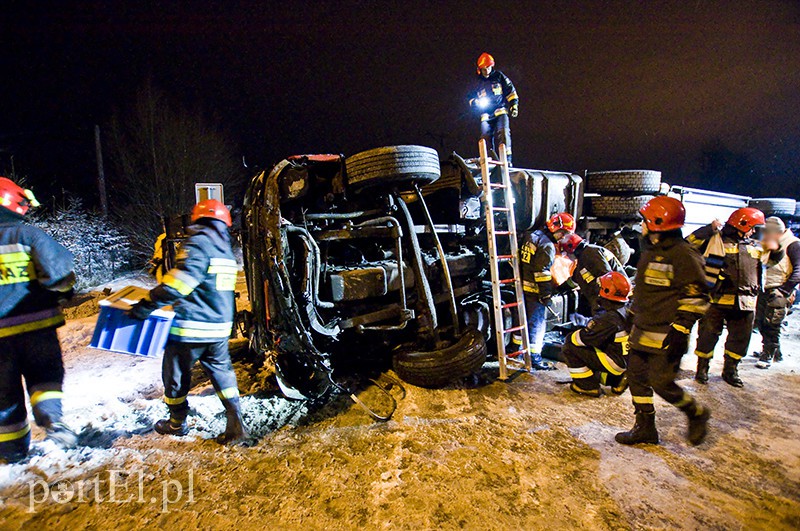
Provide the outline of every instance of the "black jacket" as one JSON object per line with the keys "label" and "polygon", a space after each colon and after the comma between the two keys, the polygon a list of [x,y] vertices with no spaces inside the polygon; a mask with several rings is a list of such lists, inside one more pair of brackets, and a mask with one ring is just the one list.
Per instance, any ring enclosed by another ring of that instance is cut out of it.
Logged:
{"label": "black jacket", "polygon": [[134,312],[138,317],[144,317],[156,309],[168,305],[174,305],[175,317],[170,332],[170,341],[190,343],[209,343],[219,341],[230,337],[235,309],[234,293],[238,269],[231,247],[230,236],[224,223],[216,220],[202,220],[197,224],[188,229],[190,236],[182,246],[177,258],[176,266],[165,274],[161,283],[150,291],[149,298],[139,302]]}
{"label": "black jacket", "polygon": [[622,374],[627,366],[626,360],[628,339],[629,339],[628,316],[626,307],[622,307],[613,310],[599,309],[589,322],[586,327],[573,333],[569,340],[576,346],[594,348],[602,365],[611,373],[617,375]]}
{"label": "black jacket", "polygon": [[531,232],[525,232],[519,248],[520,265],[524,292],[536,295],[540,298],[552,295],[553,287],[551,270],[555,257],[555,244],[551,237],[542,230],[538,230]]}
{"label": "black jacket", "polygon": [[625,274],[624,268],[614,254],[608,249],[582,241],[575,250],[577,262],[571,280],[572,285],[579,288],[581,293],[590,304],[591,310],[595,310],[600,291],[599,278],[609,272],[614,271]]}
{"label": "black jacket", "polygon": [[[519,98],[515,88],[511,80],[500,71],[494,69],[486,79],[481,74],[477,74],[474,88],[472,91],[469,102],[471,106],[481,113],[481,120],[485,121],[507,113],[510,106],[518,104]],[[478,103],[481,98],[487,98],[487,106],[481,107]]]}
{"label": "black jacket", "polygon": [[63,325],[64,319],[59,302],[75,283],[73,254],[38,228],[25,224],[20,217],[0,207],[0,338]]}

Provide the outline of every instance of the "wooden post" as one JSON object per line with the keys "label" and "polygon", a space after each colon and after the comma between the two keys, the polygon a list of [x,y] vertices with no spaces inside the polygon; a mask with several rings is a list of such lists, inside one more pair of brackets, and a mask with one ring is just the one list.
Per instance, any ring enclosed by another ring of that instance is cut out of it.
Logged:
{"label": "wooden post", "polygon": [[103,217],[107,217],[108,213],[108,206],[103,159],[99,125],[95,125],[95,142],[97,166],[97,182],[100,201],[100,207]]}

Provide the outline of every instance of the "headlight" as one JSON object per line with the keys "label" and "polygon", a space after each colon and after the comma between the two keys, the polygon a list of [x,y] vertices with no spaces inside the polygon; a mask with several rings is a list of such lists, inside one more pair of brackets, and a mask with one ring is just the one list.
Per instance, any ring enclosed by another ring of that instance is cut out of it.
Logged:
{"label": "headlight", "polygon": [[482,97],[477,99],[476,103],[478,107],[478,108],[485,109],[489,104],[489,98],[485,97]]}

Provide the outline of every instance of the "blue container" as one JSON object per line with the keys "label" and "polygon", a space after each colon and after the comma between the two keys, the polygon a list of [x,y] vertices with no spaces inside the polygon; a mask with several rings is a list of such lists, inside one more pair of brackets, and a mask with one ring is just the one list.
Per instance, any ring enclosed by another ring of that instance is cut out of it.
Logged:
{"label": "blue container", "polygon": [[162,354],[168,337],[174,313],[169,311],[159,310],[155,312],[146,320],[137,320],[126,315],[126,310],[130,308],[130,304],[146,295],[146,291],[139,288],[125,288],[118,293],[100,302],[100,311],[90,346],[97,349],[150,357],[156,357]]}

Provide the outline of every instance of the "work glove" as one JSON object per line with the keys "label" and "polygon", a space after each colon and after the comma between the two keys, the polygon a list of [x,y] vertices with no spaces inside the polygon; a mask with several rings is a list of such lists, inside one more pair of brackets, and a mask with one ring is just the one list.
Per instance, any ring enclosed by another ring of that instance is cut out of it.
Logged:
{"label": "work glove", "polygon": [[663,348],[667,350],[668,359],[679,359],[688,351],[689,345],[689,333],[680,330],[673,325],[667,335],[663,343]]}
{"label": "work glove", "polygon": [[152,302],[146,299],[141,299],[135,304],[125,313],[130,317],[134,319],[141,320],[146,320],[151,314],[155,309],[152,304]]}
{"label": "work glove", "polygon": [[510,114],[512,118],[517,118],[519,112],[519,108],[518,104],[513,104],[510,108]]}

